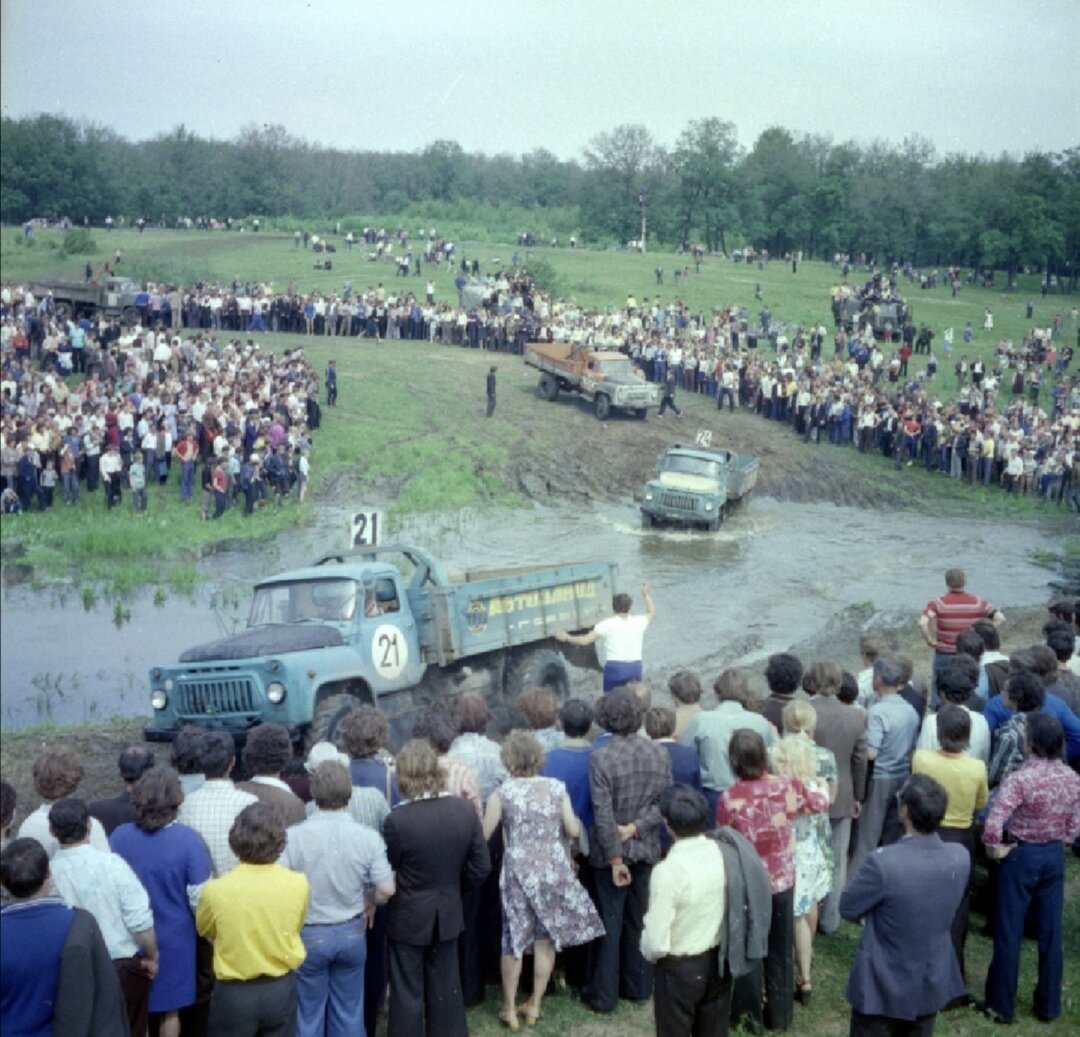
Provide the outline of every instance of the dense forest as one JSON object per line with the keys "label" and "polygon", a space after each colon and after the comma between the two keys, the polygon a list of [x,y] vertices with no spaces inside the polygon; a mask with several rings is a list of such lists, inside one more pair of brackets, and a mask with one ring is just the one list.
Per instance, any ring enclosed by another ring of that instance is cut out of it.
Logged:
{"label": "dense forest", "polygon": [[134,143],[103,127],[45,114],[34,118],[2,119],[0,154],[0,220],[8,224],[51,215],[99,224],[109,214],[172,224],[180,217],[260,217],[285,228],[296,220],[361,219],[388,223],[428,211],[467,211],[470,203],[506,210],[524,231],[564,240],[571,235],[594,246],[622,245],[639,237],[643,209],[650,241],[673,246],[689,240],[723,252],[747,243],[780,254],[793,250],[821,258],[839,251],[919,264],[995,267],[1013,273],[1026,266],[1075,279],[1080,265],[1080,145],[1063,152],[996,157],[937,154],[926,140],[862,144],[794,134],[778,126],[765,130],[748,150],[740,146],[734,124],[715,117],[690,122],[671,148],[660,145],[643,125],[623,125],[595,137],[577,162],[562,160],[543,148],[520,156],[468,154],[455,142],[441,139],[415,152],[361,152],[311,145],[278,126],[247,126],[228,142],[201,138],[182,125],[155,138]]}

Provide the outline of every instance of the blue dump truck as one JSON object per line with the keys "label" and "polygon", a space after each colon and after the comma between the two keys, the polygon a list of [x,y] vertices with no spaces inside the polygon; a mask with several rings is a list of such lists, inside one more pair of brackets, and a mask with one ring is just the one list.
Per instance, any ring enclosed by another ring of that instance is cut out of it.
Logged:
{"label": "blue dump truck", "polygon": [[144,731],[148,741],[170,741],[183,724],[228,730],[241,742],[250,728],[263,721],[284,724],[299,748],[335,736],[341,720],[355,705],[376,704],[390,716],[392,740],[400,744],[410,733],[413,714],[438,697],[476,690],[488,697],[501,727],[509,727],[516,696],[534,686],[547,686],[563,698],[568,690],[566,657],[583,666],[597,666],[592,648],[579,653],[552,640],[556,631],[588,628],[610,613],[616,566],[602,563],[468,573],[460,580],[450,580],[438,562],[417,547],[390,545],[326,555],[308,567],[272,577],[255,585],[247,628],[232,637],[184,650],[177,664],[158,666],[149,671],[153,724]]}
{"label": "blue dump truck", "polygon": [[733,506],[748,496],[755,486],[760,463],[756,457],[736,454],[724,449],[676,444],[659,456],[655,477],[643,488],[641,509],[643,525],[647,528],[663,524],[699,527],[715,531]]}

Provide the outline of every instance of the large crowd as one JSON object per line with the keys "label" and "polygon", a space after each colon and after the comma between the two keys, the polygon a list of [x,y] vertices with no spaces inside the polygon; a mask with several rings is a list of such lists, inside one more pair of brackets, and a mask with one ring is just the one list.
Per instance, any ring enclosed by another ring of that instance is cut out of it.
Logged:
{"label": "large crowd", "polygon": [[[1062,1014],[1065,848],[1080,837],[1080,602],[1055,602],[1041,643],[1001,652],[1001,611],[967,591],[962,571],[949,570],[944,592],[928,602],[917,624],[935,655],[930,681],[913,680],[914,666],[881,637],[863,636],[861,673],[780,653],[769,657],[760,691],[743,672],[718,675],[710,709],[698,674],[680,670],[669,681],[672,707],[655,703],[645,682],[636,679],[590,701],[536,688],[519,697],[520,728],[496,740],[486,700],[472,692],[423,707],[397,756],[388,751],[388,718],[374,705],[357,706],[297,769],[289,731],[272,723],[250,729],[238,761],[232,734],[208,728],[182,727],[165,763],[140,744],[120,754],[116,795],[88,803],[78,795],[84,765],[70,746],[53,744],[33,764],[38,806],[26,813],[3,782],[0,875],[7,899],[0,916],[0,1023],[11,1033],[178,1035],[373,1035],[386,1000],[388,1037],[467,1034],[466,1008],[481,1003],[490,980],[501,984],[500,1019],[510,1031],[537,1023],[553,980],[595,1013],[652,998],[658,1035],[724,1035],[735,1021],[752,1031],[788,1029],[814,994],[813,947],[849,921],[864,924],[847,989],[854,1034],[932,1033],[936,1013],[973,1004],[1000,1022],[1013,1022],[1026,917],[1038,940],[1035,1017],[1048,1022]],[[620,660],[641,652],[650,615],[634,616],[626,600],[596,630]],[[972,909],[985,914],[995,938],[984,984],[965,965],[965,941]],[[521,975],[531,953],[531,983]]]}
{"label": "large crowd", "polygon": [[[1074,351],[1065,336],[1079,323],[1076,309],[1042,327],[1032,326],[1020,342],[998,337],[992,361],[963,351],[975,335],[969,324],[959,345],[951,328],[943,330],[940,359],[929,326],[916,326],[891,274],[867,270],[863,281],[833,287],[833,329],[820,322],[795,327],[775,319],[765,303],[755,315],[747,306],[716,307],[709,313],[692,311],[680,302],[630,298],[620,307],[590,309],[540,291],[530,276],[514,266],[480,278],[462,256],[455,284],[458,302],[437,301],[434,281],[421,293],[403,285],[302,295],[291,282],[282,293],[265,284],[199,285],[185,291],[166,285],[146,285],[136,324],[122,326],[115,320],[61,319],[48,296],[37,298],[25,287],[5,286],[0,294],[0,349],[3,358],[0,473],[6,512],[48,507],[104,485],[110,507],[128,487],[136,509],[145,504],[145,486],[165,481],[178,463],[181,497],[191,500],[198,461],[203,514],[218,516],[242,494],[246,513],[265,500],[304,493],[311,433],[320,420],[320,379],[298,348],[277,357],[261,349],[255,338],[267,330],[305,336],[419,341],[519,354],[530,340],[557,340],[622,350],[631,356],[643,377],[666,386],[666,394],[692,393],[787,424],[805,440],[882,454],[897,468],[917,466],[950,478],[1040,497],[1080,510],[1080,387],[1071,369]],[[337,371],[333,364],[323,376],[327,403],[336,401]],[[453,263],[453,246],[439,241],[436,254]],[[993,318],[988,309],[980,335],[993,335]]]}

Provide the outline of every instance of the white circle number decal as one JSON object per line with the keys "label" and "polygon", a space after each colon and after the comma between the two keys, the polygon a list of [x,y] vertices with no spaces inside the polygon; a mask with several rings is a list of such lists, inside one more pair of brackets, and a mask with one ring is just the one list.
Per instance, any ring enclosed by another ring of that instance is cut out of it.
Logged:
{"label": "white circle number decal", "polygon": [[402,673],[408,661],[408,644],[404,634],[397,626],[384,624],[377,627],[372,636],[371,645],[371,653],[374,667],[380,676],[387,679],[394,679]]}

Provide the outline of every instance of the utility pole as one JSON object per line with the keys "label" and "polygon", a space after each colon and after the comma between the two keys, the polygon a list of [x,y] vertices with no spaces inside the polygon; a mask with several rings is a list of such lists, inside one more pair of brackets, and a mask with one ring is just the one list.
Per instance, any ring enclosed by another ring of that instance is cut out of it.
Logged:
{"label": "utility pole", "polygon": [[641,219],[640,246],[640,250],[642,254],[646,254],[646,237],[647,233],[646,212],[647,194],[646,190],[643,186],[639,192],[639,200]]}

